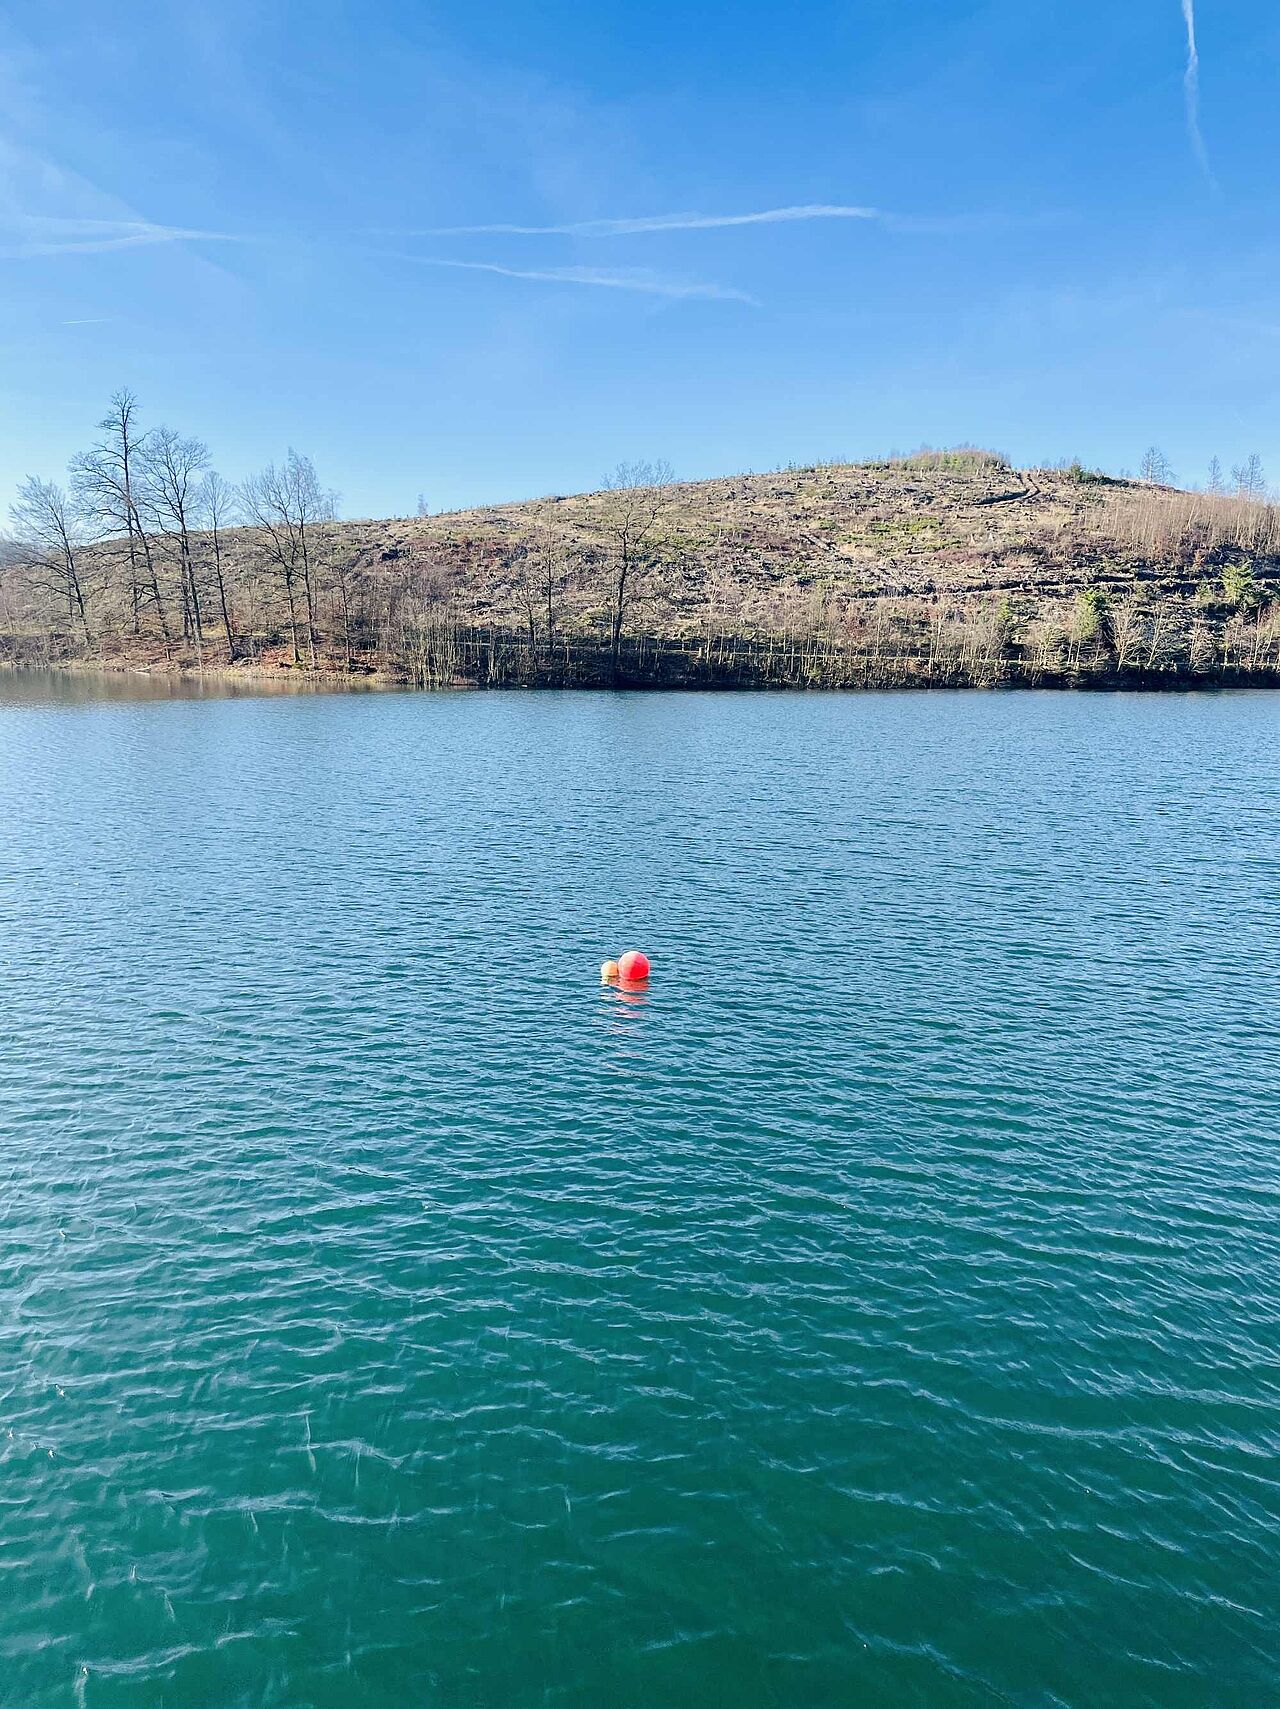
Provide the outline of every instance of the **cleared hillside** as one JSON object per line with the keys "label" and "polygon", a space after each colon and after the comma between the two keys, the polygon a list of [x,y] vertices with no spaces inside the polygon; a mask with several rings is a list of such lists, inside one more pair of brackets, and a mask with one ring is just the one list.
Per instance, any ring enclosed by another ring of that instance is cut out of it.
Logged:
{"label": "cleared hillside", "polygon": [[1083,471],[1018,471],[989,455],[965,451],[870,464],[823,465],[684,484],[643,485],[421,518],[346,523],[304,518],[303,539],[263,524],[194,531],[184,540],[168,529],[80,549],[84,612],[28,541],[12,544],[0,584],[0,645],[11,662],[369,674],[412,682],[850,685],[957,683],[1167,683],[1280,680],[1280,517],[1267,503],[1106,480]]}

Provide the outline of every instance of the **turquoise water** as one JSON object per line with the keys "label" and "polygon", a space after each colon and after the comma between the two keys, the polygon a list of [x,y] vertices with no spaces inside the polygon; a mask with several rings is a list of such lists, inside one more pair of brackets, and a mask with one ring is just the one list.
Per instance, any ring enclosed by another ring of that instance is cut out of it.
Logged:
{"label": "turquoise water", "polygon": [[[559,1705],[563,1709],[1263,1705],[1280,1697],[1280,696],[335,696],[141,701],[6,684],[0,703],[0,1703],[32,1709]],[[647,995],[601,991],[599,960],[634,943],[655,958]]]}

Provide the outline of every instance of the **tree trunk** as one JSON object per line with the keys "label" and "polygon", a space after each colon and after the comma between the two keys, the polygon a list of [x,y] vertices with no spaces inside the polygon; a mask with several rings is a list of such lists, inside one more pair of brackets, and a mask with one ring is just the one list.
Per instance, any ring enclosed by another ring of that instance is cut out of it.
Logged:
{"label": "tree trunk", "polygon": [[76,570],[71,566],[70,571],[69,586],[72,593],[78,613],[86,650],[92,650],[92,642],[87,617],[87,612],[82,590]]}
{"label": "tree trunk", "polygon": [[172,637],[159,587],[154,561],[149,542],[144,532],[140,537],[146,562],[150,593],[156,610],[166,648],[168,650]]}
{"label": "tree trunk", "polygon": [[611,626],[611,679],[613,686],[617,686],[620,658],[620,642],[623,625],[625,609],[626,585],[630,566],[628,549],[625,543],[621,550],[616,581]]}
{"label": "tree trunk", "polygon": [[296,667],[301,664],[299,644],[296,604],[293,585],[293,572],[291,567],[285,567],[283,572],[288,606],[293,656],[293,663]]}
{"label": "tree trunk", "polygon": [[181,547],[190,606],[193,633],[196,649],[198,668],[203,670],[203,630],[198,588],[196,580],[194,561],[190,546],[190,541],[184,530]]}
{"label": "tree trunk", "polygon": [[316,627],[315,618],[315,601],[308,547],[304,528],[301,535],[302,564],[307,616],[307,625],[310,669],[314,671],[317,667]]}
{"label": "tree trunk", "polygon": [[235,657],[234,641],[229,613],[221,556],[220,541],[216,528],[214,534],[215,576],[219,597],[220,609],[228,655],[228,664],[234,663]]}
{"label": "tree trunk", "polygon": [[141,589],[138,576],[136,546],[131,524],[128,531],[128,543],[130,566],[130,591],[132,610],[132,627],[134,636],[139,636],[141,632],[140,612],[141,608]]}

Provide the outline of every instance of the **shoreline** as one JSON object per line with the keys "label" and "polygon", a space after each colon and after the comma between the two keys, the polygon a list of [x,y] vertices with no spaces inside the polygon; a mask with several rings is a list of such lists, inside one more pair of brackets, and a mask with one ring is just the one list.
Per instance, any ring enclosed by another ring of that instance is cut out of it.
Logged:
{"label": "shoreline", "polygon": [[565,691],[811,693],[950,692],[1213,693],[1242,689],[1280,690],[1280,668],[1220,667],[1212,671],[1126,670],[1030,671],[1009,660],[999,671],[973,672],[947,667],[897,670],[820,671],[801,681],[739,670],[695,674],[621,670],[613,681],[605,671],[588,677],[573,672],[527,671],[416,680],[409,674],[376,669],[348,671],[340,667],[301,667],[239,662],[200,666],[187,659],[169,661],[71,658],[44,661],[0,658],[0,673],[8,677],[147,683],[157,685],[212,686],[287,693],[402,693],[494,690]]}

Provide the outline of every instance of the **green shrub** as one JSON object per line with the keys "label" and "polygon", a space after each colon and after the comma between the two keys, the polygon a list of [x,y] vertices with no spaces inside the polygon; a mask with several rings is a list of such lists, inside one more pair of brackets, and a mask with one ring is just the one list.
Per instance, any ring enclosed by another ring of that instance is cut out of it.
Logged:
{"label": "green shrub", "polygon": [[1073,629],[1076,642],[1083,643],[1105,639],[1109,630],[1110,609],[1106,594],[1100,588],[1086,588],[1078,594],[1075,604]]}
{"label": "green shrub", "polygon": [[945,448],[922,447],[909,455],[890,457],[888,466],[895,469],[925,472],[936,471],[967,474],[1007,471],[1010,467],[1008,459],[996,452],[970,445]]}
{"label": "green shrub", "polygon": [[1262,592],[1258,585],[1252,563],[1243,562],[1225,566],[1222,573],[1222,589],[1224,601],[1238,611],[1247,612],[1257,609],[1263,602]]}

